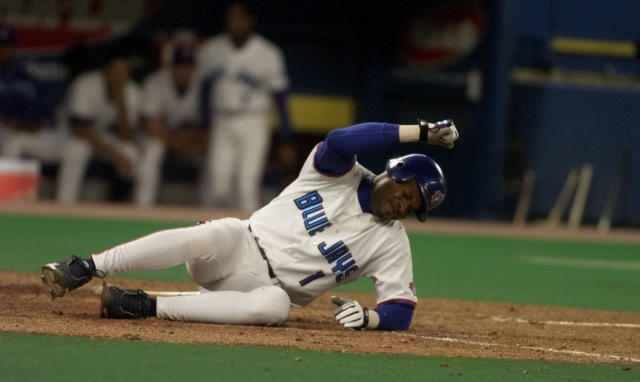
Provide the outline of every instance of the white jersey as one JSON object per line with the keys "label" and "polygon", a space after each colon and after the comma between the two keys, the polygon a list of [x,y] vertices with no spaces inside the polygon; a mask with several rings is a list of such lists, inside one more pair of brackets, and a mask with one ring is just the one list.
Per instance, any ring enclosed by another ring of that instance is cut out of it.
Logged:
{"label": "white jersey", "polygon": [[206,78],[216,77],[211,90],[210,104],[213,110],[221,112],[267,112],[271,102],[271,92],[283,91],[289,86],[281,51],[273,44],[263,37],[257,34],[252,34],[240,48],[236,47],[228,35],[224,34],[213,38],[204,44],[199,50],[197,64],[200,74]]}
{"label": "white jersey", "polygon": [[[80,76],[71,84],[68,110],[71,118],[80,121],[85,124],[100,132],[106,132],[109,128],[117,123],[118,113],[116,106],[108,94],[106,80],[101,71],[93,71]],[[125,103],[128,121],[133,129],[137,127],[140,111],[141,96],[137,85],[130,81],[125,86]]]}
{"label": "white jersey", "polygon": [[353,281],[363,276],[374,279],[374,289],[378,304],[394,300],[401,300],[413,303],[417,301],[413,284],[412,262],[409,241],[403,226],[399,221],[380,221],[371,214],[363,212],[358,199],[358,187],[363,178],[371,178],[375,175],[356,162],[352,169],[343,176],[333,177],[323,175],[314,168],[315,147],[307,159],[298,178],[266,206],[254,213],[249,220],[251,228],[265,252],[275,274],[295,305],[305,305],[326,291],[336,286]]}
{"label": "white jersey", "polygon": [[146,117],[158,117],[162,119],[166,128],[172,132],[184,125],[192,125],[198,122],[199,118],[199,82],[194,74],[190,83],[182,94],[178,91],[170,71],[168,70],[159,70],[149,76],[145,82],[143,87],[142,100],[142,115]]}

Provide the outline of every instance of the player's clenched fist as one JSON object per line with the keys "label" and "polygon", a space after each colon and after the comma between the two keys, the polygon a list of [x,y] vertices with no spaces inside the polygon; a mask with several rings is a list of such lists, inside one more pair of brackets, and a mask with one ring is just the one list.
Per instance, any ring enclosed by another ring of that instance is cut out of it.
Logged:
{"label": "player's clenched fist", "polygon": [[351,300],[336,296],[332,296],[331,301],[338,306],[334,313],[336,320],[341,324],[348,328],[359,330],[364,328],[375,329],[378,325],[379,319],[377,314],[375,311],[371,311],[367,308],[362,306],[358,301]]}
{"label": "player's clenched fist", "polygon": [[458,139],[459,135],[456,127],[452,120],[448,119],[434,123],[432,123],[419,119],[420,133],[420,141],[426,142],[431,145],[438,145],[447,148],[454,148],[454,142]]}

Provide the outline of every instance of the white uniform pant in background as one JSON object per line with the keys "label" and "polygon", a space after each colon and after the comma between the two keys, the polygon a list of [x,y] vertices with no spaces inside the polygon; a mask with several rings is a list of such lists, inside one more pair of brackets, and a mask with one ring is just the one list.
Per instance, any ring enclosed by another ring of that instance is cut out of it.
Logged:
{"label": "white uniform pant in background", "polygon": [[[78,201],[87,166],[94,153],[93,147],[85,140],[71,134],[63,148],[61,165],[58,177],[57,192],[57,198],[59,202],[69,203]],[[137,166],[138,149],[133,142],[121,140],[110,134],[104,134],[100,137],[110,144],[130,160],[135,169]]]}
{"label": "white uniform pant in background", "polygon": [[61,156],[60,149],[64,142],[64,134],[60,129],[48,128],[43,128],[32,133],[17,131],[7,128],[3,137],[0,137],[0,156],[16,158],[26,155],[30,155],[47,163],[51,163],[59,161]]}
{"label": "white uniform pant in background", "polygon": [[[270,129],[268,123],[268,113],[259,112],[245,113],[234,113],[214,112],[214,122],[211,131],[210,145],[207,160],[212,190],[212,200],[205,200],[205,204],[220,204],[228,206],[231,202],[232,194],[237,194],[239,207],[248,211],[254,211],[260,206],[259,195],[263,171],[270,141]],[[234,179],[237,183],[237,190],[233,189]]]}
{"label": "white uniform pant in background", "polygon": [[288,315],[290,304],[289,296],[281,289],[272,285],[266,261],[262,258],[254,238],[248,230],[248,222],[232,218],[213,221],[191,227],[161,231],[115,247],[93,256],[97,270],[109,274],[133,271],[163,269],[186,263],[188,272],[195,283],[199,284],[202,294],[193,296],[157,297],[157,317],[178,320],[236,324],[278,324],[285,320]]}
{"label": "white uniform pant in background", "polygon": [[155,204],[157,197],[160,180],[162,175],[161,170],[166,151],[166,144],[160,139],[150,137],[144,139],[139,163],[136,187],[134,191],[134,202],[140,206],[149,206]]}

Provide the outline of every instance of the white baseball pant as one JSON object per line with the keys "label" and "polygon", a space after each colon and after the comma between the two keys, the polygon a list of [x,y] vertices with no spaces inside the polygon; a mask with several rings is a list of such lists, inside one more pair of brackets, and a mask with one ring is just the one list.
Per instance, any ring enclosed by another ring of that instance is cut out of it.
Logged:
{"label": "white baseball pant", "polygon": [[161,175],[161,169],[167,148],[165,143],[159,139],[151,137],[147,137],[143,141],[138,170],[136,186],[134,192],[134,202],[140,206],[151,206],[156,202]]}
{"label": "white baseball pant", "polygon": [[[267,112],[232,113],[219,112],[214,114],[214,122],[210,132],[211,136],[207,161],[207,166],[209,170],[209,183],[212,188],[211,200],[205,200],[205,204],[231,205],[232,194],[237,194],[239,207],[247,211],[254,211],[260,207],[259,192],[266,158],[270,141],[270,131]],[[235,180],[237,184],[237,192],[232,188]]]}
{"label": "white baseball pant", "polygon": [[27,154],[48,163],[57,162],[60,158],[60,147],[64,141],[63,133],[60,129],[46,128],[41,129],[32,133],[17,131],[7,128],[6,132],[0,140],[0,156],[7,157],[17,158]]}
{"label": "white baseball pant", "polygon": [[[72,134],[70,134],[63,148],[62,157],[57,186],[57,198],[59,202],[69,203],[73,203],[78,201],[86,170],[88,164],[94,153],[93,147],[87,141]],[[122,140],[111,134],[103,133],[100,137],[110,144],[128,158],[134,166],[137,166],[138,149],[134,143]]]}
{"label": "white baseball pant", "polygon": [[271,282],[266,261],[262,258],[254,238],[248,229],[248,222],[232,218],[225,218],[190,227],[160,231],[94,255],[93,259],[97,270],[110,274],[133,271],[165,269],[184,263],[193,281],[200,286],[202,293],[197,295],[157,297],[157,317],[174,320],[234,324],[280,324],[287,318],[290,307],[290,300],[286,292]]}

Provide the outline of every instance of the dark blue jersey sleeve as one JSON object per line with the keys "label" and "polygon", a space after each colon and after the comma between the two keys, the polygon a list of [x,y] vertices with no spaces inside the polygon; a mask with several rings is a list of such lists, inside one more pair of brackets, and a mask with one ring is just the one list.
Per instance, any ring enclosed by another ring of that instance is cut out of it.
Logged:
{"label": "dark blue jersey sleeve", "polygon": [[401,302],[390,302],[376,308],[376,312],[378,313],[380,320],[377,330],[406,330],[409,328],[412,318],[414,310],[414,305],[409,303]]}
{"label": "dark blue jersey sleeve", "polygon": [[341,129],[334,130],[329,133],[326,138],[319,146],[315,155],[314,162],[315,167],[320,173],[330,176],[339,176],[343,175],[349,171],[355,163],[357,155],[386,148],[395,145],[399,143],[399,137],[398,132],[399,126],[395,124],[372,122],[358,124]]}
{"label": "dark blue jersey sleeve", "polygon": [[219,80],[223,73],[221,70],[217,69],[212,71],[205,77],[201,80],[199,92],[199,107],[200,121],[202,125],[208,128],[212,120],[212,109],[211,102],[213,90],[215,83]]}
{"label": "dark blue jersey sleeve", "polygon": [[273,94],[274,102],[278,111],[280,119],[281,126],[280,131],[280,135],[282,139],[286,141],[290,140],[293,134],[292,129],[290,124],[289,113],[287,105],[288,91],[281,91],[279,92],[274,92]]}

